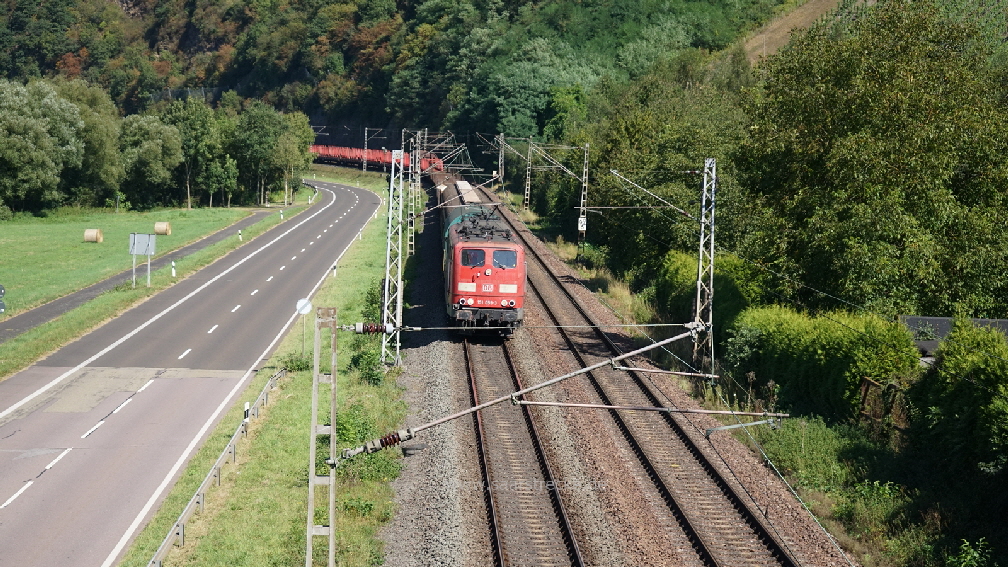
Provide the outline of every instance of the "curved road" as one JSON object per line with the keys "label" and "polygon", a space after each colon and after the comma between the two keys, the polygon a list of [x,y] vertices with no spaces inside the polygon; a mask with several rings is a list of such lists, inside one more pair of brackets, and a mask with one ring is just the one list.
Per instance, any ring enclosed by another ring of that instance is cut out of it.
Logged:
{"label": "curved road", "polygon": [[321,192],[318,204],[55,353],[0,384],[0,567],[42,565],[106,567],[114,564],[137,532],[148,520],[193,453],[294,320],[296,300],[311,296],[380,204],[380,197],[366,190],[315,181]]}

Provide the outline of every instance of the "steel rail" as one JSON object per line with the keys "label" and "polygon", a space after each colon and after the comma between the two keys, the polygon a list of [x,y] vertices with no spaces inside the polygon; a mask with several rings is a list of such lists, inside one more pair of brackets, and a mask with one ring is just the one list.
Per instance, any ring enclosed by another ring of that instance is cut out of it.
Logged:
{"label": "steel rail", "polygon": [[[548,490],[551,508],[557,519],[571,565],[584,567],[584,561],[578,546],[551,467],[545,453],[533,419],[527,408],[522,408],[522,418],[529,434],[537,462],[528,466],[537,466],[543,479],[543,484]],[[488,518],[491,530],[491,540],[497,565],[504,567],[509,556],[513,553],[506,553],[502,531],[509,529],[502,520],[500,509],[493,495],[496,480],[491,475],[489,463],[491,459],[489,452],[482,412],[476,412],[477,443],[488,507]],[[479,405],[479,397],[474,362],[469,339],[463,339],[463,350],[471,391],[471,396],[475,405]],[[520,388],[521,381],[516,370],[511,353],[505,343],[500,346],[510,377],[510,382]]]}
{"label": "steel rail", "polygon": [[[490,473],[488,469],[486,448],[484,443],[485,435],[481,412],[474,412],[474,422],[477,434],[476,439],[478,455],[484,484],[485,499],[488,510],[488,520],[490,524],[491,543],[496,561],[495,565],[504,566],[502,544],[500,539],[499,522],[494,502]],[[472,364],[468,340],[466,338],[463,342],[463,350],[470,387],[471,398],[474,406],[478,406],[480,402],[475,379],[475,374]]]}
{"label": "steel rail", "polygon": [[[537,453],[540,457],[541,463],[555,508],[558,512],[565,538],[574,560],[573,564],[579,567],[584,567],[584,562],[570,523],[554,474],[545,453],[534,419],[527,407],[523,407],[522,412],[524,416]],[[505,354],[505,358],[515,386],[519,391],[525,388],[513,363],[513,357],[506,341],[502,346]],[[524,401],[524,394],[519,398]]]}
{"label": "steel rail", "polygon": [[[746,523],[781,563],[789,567],[795,567],[799,564],[759,519],[747,501],[732,487],[678,422],[668,413],[659,413],[672,431],[739,512]],[[513,221],[505,216],[505,220],[515,229],[514,233],[525,242],[526,258],[530,255],[541,265],[542,269],[565,296],[582,318],[592,325],[594,334],[602,340],[613,354],[621,354],[622,350],[599,327],[534,248],[530,246],[527,237]],[[613,417],[635,451],[673,511],[681,510],[670,489],[661,481],[657,469],[646,455],[626,424],[616,411],[610,411]],[[663,405],[655,393],[645,383],[638,372],[626,370],[635,384],[649,401],[656,406]],[[566,330],[558,329],[574,355],[583,366],[587,364],[576,344]],[[596,378],[589,372],[593,385],[606,405],[613,405]],[[709,558],[709,564],[718,564],[707,545],[701,544],[705,547],[700,556]],[[544,298],[530,278],[529,285],[546,308]],[[696,542],[703,542],[692,523],[685,531],[697,534]],[[559,326],[560,321],[547,309],[550,318]],[[686,519],[689,515],[683,514],[682,519]]]}

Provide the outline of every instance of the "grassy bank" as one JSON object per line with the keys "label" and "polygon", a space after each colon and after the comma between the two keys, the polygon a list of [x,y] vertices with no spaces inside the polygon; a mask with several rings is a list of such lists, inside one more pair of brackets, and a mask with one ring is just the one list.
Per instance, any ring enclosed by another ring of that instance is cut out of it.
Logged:
{"label": "grassy bank", "polygon": [[[128,249],[129,233],[154,233],[154,222],[170,222],[173,234],[156,238],[158,257],[219,230],[250,214],[250,209],[207,208],[203,209],[168,209],[149,212],[127,212],[115,213],[105,209],[85,210],[65,208],[43,218],[21,217],[3,223],[0,227],[0,245],[6,257],[0,266],[0,282],[6,289],[7,317],[83,288],[130,268],[132,262]],[[84,230],[93,228],[102,229],[104,239],[103,243],[88,243],[83,240]]]}
{"label": "grassy bank", "polygon": [[[43,324],[0,344],[0,381],[114,317],[120,313],[193,273],[254,238],[280,222],[278,211],[245,230],[243,243],[233,239],[224,240],[186,257],[177,263],[176,278],[172,278],[168,267],[153,271],[151,275],[151,288],[139,287],[132,289],[130,285],[122,285],[115,288],[49,322]],[[303,209],[302,205],[287,209],[286,222]],[[300,201],[306,202],[307,191]],[[125,244],[118,251],[126,250]]]}
{"label": "grassy bank", "polygon": [[[121,565],[145,566],[242,418],[242,402],[254,400],[270,375],[280,366],[305,368],[288,374],[271,396],[270,403],[238,446],[238,466],[226,465],[220,487],[209,491],[205,510],[188,523],[186,547],[174,549],[165,565],[299,565],[304,563],[311,384],[310,359],[301,357],[301,322],[295,324],[269,361],[193,459],[148,526],[138,536]],[[338,386],[340,411],[335,422],[340,445],[348,446],[396,428],[406,414],[394,376],[387,376],[378,363],[378,338],[339,332]],[[376,532],[393,515],[392,492],[387,483],[397,475],[400,462],[396,452],[389,451],[358,459],[337,470],[337,562],[342,565],[370,565],[381,562],[382,548]],[[376,318],[375,284],[384,272],[385,214],[383,209],[341,260],[336,277],[327,279],[312,301],[315,306],[337,306],[340,323],[349,323]],[[326,524],[327,487],[318,487],[315,523]],[[315,538],[315,564],[325,565],[327,538]],[[356,179],[361,185],[382,188],[384,180],[379,172]],[[326,168],[324,179],[354,185],[354,179],[341,176],[338,168]],[[328,423],[327,387],[321,387],[320,421]],[[320,444],[317,474],[329,474],[324,462],[329,446]],[[328,333],[323,334],[323,372],[328,364]]]}

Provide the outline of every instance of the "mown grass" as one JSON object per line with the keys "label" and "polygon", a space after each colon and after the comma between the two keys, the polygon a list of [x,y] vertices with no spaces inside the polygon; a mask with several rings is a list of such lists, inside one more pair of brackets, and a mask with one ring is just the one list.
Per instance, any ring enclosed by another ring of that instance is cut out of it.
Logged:
{"label": "mown grass", "polygon": [[[308,472],[311,369],[291,373],[271,395],[270,404],[250,428],[249,436],[239,444],[237,466],[226,465],[221,486],[209,492],[205,509],[187,525],[187,544],[171,553],[165,565],[233,566],[238,565],[300,565],[304,563]],[[340,445],[347,447],[397,428],[406,414],[394,376],[375,366],[379,338],[340,332],[338,339],[338,377],[339,409],[335,425]],[[341,565],[371,565],[382,563],[382,545],[376,534],[394,511],[389,483],[398,473],[401,459],[394,450],[355,459],[337,469],[337,562]],[[297,321],[264,368],[223,419],[206,444],[197,453],[150,523],[138,536],[121,565],[145,566],[243,417],[243,401],[254,399],[276,367],[283,365],[308,367],[308,361],[301,358],[301,332]],[[340,324],[374,318],[374,287],[384,273],[385,217],[383,209],[342,259],[336,277],[328,279],[312,299],[314,306],[337,306]],[[327,487],[316,488],[315,524],[327,524]],[[314,563],[326,565],[328,538],[320,537],[314,540]],[[327,474],[328,440],[318,445],[317,474]],[[320,394],[320,421],[329,423],[328,390],[323,384]],[[326,180],[354,184],[335,168],[326,169]],[[382,187],[381,173],[357,179],[366,185]],[[328,368],[328,332],[323,333],[322,371]]]}
{"label": "mown grass", "polygon": [[[172,279],[169,266],[152,272],[150,288],[139,286],[135,289],[128,285],[121,285],[72,310],[53,320],[36,327],[0,344],[0,381],[109,320],[118,314],[209,264],[281,222],[277,211],[244,231],[243,240],[227,239],[203,249],[177,262],[176,271],[177,277]],[[287,221],[304,209],[304,205],[285,209]],[[307,194],[306,190],[299,200],[304,204]]]}
{"label": "mown grass", "polygon": [[[223,228],[250,214],[252,210],[235,208],[169,209],[146,212],[114,212],[104,209],[83,210],[63,208],[44,218],[22,217],[0,223],[0,247],[5,257],[0,264],[0,284],[6,288],[5,300],[8,317],[88,286],[130,268],[132,261],[128,249],[129,233],[154,233],[154,222],[171,222],[172,235],[157,237],[157,256],[162,255]],[[83,240],[84,230],[97,227],[103,231],[104,243],[88,243]]]}

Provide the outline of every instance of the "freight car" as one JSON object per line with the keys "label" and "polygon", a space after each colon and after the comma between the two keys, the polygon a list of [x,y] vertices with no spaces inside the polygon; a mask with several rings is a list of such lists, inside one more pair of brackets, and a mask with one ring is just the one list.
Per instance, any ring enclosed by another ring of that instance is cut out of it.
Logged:
{"label": "freight car", "polygon": [[495,204],[484,201],[467,181],[445,176],[437,176],[442,182],[436,188],[442,212],[443,232],[443,262],[447,316],[462,332],[489,331],[509,336],[523,321],[526,278],[525,252],[522,245],[500,217]]}
{"label": "freight car", "polygon": [[[392,166],[392,151],[384,149],[366,149],[336,146],[312,145],[309,150],[315,154],[318,161],[350,166],[361,166],[365,159],[369,165],[375,165]],[[440,171],[444,169],[442,161],[431,153],[426,157],[421,158],[420,164],[422,172]],[[404,153],[403,167],[407,169],[410,165],[410,153]]]}

